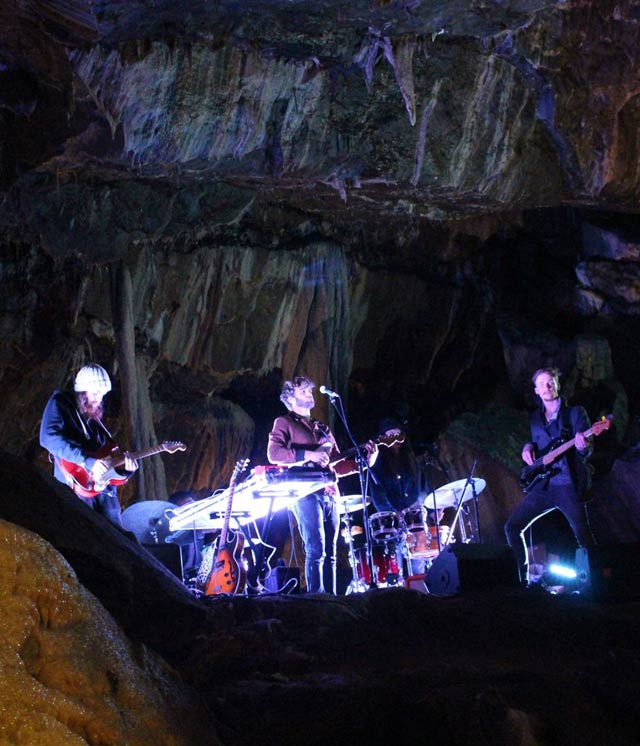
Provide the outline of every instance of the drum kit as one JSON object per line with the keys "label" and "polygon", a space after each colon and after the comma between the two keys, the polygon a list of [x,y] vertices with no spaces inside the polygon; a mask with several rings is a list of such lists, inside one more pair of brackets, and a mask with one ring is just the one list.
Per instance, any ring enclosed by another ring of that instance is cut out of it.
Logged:
{"label": "drum kit", "polygon": [[[361,592],[372,587],[387,587],[400,586],[406,577],[426,571],[437,556],[448,544],[456,540],[451,526],[441,523],[439,517],[445,508],[456,508],[456,517],[453,522],[453,529],[458,528],[459,540],[466,543],[476,539],[462,520],[458,524],[456,520],[468,501],[474,500],[487,487],[484,479],[475,478],[454,481],[427,493],[420,494],[417,503],[401,511],[380,511],[369,515],[364,528],[354,523],[354,514],[361,510],[364,516],[371,500],[358,494],[341,496],[338,500],[341,519],[345,526],[340,533],[346,541],[353,578],[345,593]],[[355,539],[364,534],[365,542],[356,548]],[[475,524],[477,528],[477,512]]]}

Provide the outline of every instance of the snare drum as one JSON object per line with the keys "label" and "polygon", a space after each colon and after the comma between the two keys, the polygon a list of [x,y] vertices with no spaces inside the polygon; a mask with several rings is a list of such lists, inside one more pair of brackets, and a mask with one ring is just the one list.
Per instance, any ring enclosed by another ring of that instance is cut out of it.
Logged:
{"label": "snare drum", "polygon": [[425,506],[415,505],[402,511],[401,515],[404,528],[410,533],[417,532],[424,532],[427,518],[427,512]]}
{"label": "snare drum", "polygon": [[387,541],[393,539],[397,536],[399,529],[399,519],[397,513],[390,511],[374,513],[369,519],[371,532],[373,540],[382,541]]}

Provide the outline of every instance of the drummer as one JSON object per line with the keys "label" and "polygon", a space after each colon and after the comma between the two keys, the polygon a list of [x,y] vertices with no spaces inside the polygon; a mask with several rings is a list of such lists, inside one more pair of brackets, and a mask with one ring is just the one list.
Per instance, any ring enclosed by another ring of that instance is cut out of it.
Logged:
{"label": "drummer", "polygon": [[379,432],[385,440],[391,439],[396,441],[388,447],[379,449],[378,458],[373,468],[377,482],[373,484],[371,488],[373,504],[377,512],[392,511],[399,513],[415,504],[418,500],[421,484],[421,471],[408,438],[402,429],[399,421],[394,418],[383,418],[379,424]]}
{"label": "drummer", "polygon": [[378,482],[372,486],[372,501],[377,512],[392,511],[398,515],[398,534],[388,541],[390,550],[406,557],[408,575],[424,572],[425,559],[437,555],[439,542],[430,535],[439,531],[441,538],[447,535],[448,527],[442,524],[444,510],[427,510],[423,505],[426,492],[423,487],[426,482],[422,467],[423,459],[416,458],[407,431],[403,429],[399,420],[394,418],[383,418],[379,424],[379,431],[384,440],[397,439],[389,448],[380,448],[378,459],[373,470]]}

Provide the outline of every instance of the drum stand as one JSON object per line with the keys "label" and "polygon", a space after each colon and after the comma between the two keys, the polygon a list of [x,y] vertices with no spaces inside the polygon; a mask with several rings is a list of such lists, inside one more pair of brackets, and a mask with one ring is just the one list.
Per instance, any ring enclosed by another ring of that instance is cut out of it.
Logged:
{"label": "drum stand", "polygon": [[352,572],[352,578],[344,594],[349,595],[353,593],[359,593],[368,590],[364,579],[358,578],[357,565],[353,541],[353,537],[351,531],[352,521],[350,513],[346,511],[342,519],[346,527],[346,536],[345,541],[347,542],[348,550],[349,562]]}

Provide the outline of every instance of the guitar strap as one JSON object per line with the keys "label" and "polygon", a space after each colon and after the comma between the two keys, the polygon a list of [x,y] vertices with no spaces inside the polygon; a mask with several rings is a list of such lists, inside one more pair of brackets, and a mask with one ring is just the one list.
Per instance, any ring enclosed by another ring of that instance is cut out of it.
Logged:
{"label": "guitar strap", "polygon": [[574,437],[570,417],[571,408],[565,405],[563,405],[560,410],[560,421],[561,429],[560,436],[563,442],[566,442]]}
{"label": "guitar strap", "polygon": [[[567,455],[567,460],[574,484],[584,500],[588,499],[588,496],[591,485],[593,469],[592,465],[574,448],[574,456]],[[568,405],[561,408],[561,437],[564,442],[573,438],[574,436],[570,418],[571,409]]]}

